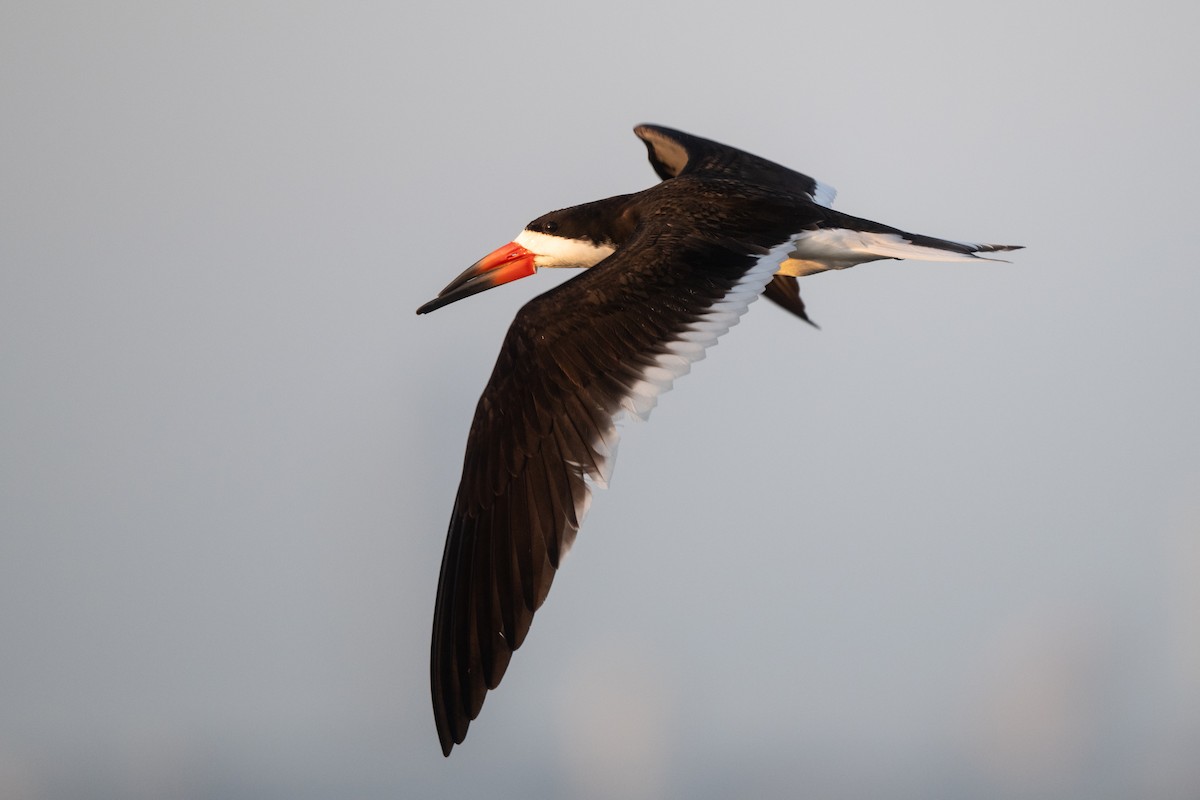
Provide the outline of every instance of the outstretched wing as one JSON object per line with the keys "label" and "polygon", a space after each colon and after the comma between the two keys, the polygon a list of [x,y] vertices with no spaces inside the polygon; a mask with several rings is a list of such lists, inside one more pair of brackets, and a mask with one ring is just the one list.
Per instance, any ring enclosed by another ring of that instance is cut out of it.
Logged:
{"label": "outstretched wing", "polygon": [[439,581],[433,629],[431,676],[435,719],[444,753],[462,741],[488,690],[497,687],[513,653],[522,643],[588,508],[592,484],[604,486],[610,476],[617,443],[616,420],[626,411],[645,418],[661,393],[731,327],[765,286],[790,247],[782,235],[766,242],[703,241],[669,230],[640,235],[606,261],[526,304],[510,327],[489,382],[479,402],[468,439],[461,482],[452,513]]}
{"label": "outstretched wing", "polygon": [[[750,183],[755,183],[770,190],[781,190],[806,197],[816,204],[829,207],[835,198],[836,190],[811,177],[732,147],[668,128],[648,124],[635,127],[635,134],[646,143],[650,164],[663,181],[685,173],[691,174],[707,172],[720,175],[731,175]],[[765,297],[789,312],[815,326],[807,315],[800,295],[797,278],[789,275],[777,275],[767,287]]]}
{"label": "outstretched wing", "polygon": [[684,174],[707,173],[729,177],[773,191],[781,191],[806,197],[813,202],[826,207],[831,206],[836,195],[835,189],[813,178],[770,161],[735,148],[665,127],[646,124],[635,127],[634,132],[646,145],[650,162],[661,179],[666,180]]}

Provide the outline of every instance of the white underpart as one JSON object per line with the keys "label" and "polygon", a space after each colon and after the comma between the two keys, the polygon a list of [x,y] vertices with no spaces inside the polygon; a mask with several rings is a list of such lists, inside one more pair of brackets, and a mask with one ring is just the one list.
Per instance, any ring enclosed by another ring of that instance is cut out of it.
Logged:
{"label": "white underpart", "polygon": [[837,191],[834,187],[828,185],[814,179],[816,185],[812,196],[814,201],[819,205],[826,207],[831,207],[836,197]]}
{"label": "white underpart", "polygon": [[[584,471],[586,491],[575,507],[576,520],[581,524],[590,506],[593,487],[606,488],[611,477],[619,442],[618,424],[628,412],[645,421],[656,404],[658,396],[672,388],[674,380],[688,372],[692,363],[704,358],[706,350],[739,321],[751,303],[759,297],[792,247],[792,242],[787,242],[762,255],[758,261],[721,299],[716,302],[697,320],[664,345],[667,351],[657,356],[654,363],[644,369],[623,399],[611,422],[591,444],[598,470],[588,465],[568,462]],[[562,552],[566,554],[577,530],[567,529]]]}
{"label": "white underpart", "polygon": [[512,241],[535,254],[534,265],[538,268],[584,268],[593,266],[614,252],[615,248],[605,245],[596,245],[583,240],[572,239],[535,231],[524,230]]}
{"label": "white underpart", "polygon": [[[844,269],[869,261],[881,259],[914,259],[930,261],[955,262],[979,260],[998,260],[972,254],[967,254],[914,244],[899,234],[866,232],[849,229],[821,229],[802,233],[794,239],[794,248],[789,254],[789,258],[780,265],[780,273],[799,277],[833,269]],[[966,247],[979,248],[979,244],[961,243]]]}

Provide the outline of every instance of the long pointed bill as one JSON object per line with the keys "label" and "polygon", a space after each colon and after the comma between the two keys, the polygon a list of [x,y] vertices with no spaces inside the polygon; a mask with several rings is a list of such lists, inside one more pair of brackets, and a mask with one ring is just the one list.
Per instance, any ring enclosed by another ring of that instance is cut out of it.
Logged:
{"label": "long pointed bill", "polygon": [[424,314],[459,300],[502,284],[532,275],[536,272],[534,253],[511,241],[481,259],[457,277],[440,292],[436,298],[417,309],[417,314]]}

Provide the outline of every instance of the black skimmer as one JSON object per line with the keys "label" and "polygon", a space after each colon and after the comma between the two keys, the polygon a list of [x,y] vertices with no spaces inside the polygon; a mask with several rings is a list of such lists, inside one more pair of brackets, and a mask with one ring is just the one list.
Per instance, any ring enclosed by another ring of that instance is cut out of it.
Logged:
{"label": "black skimmer", "polygon": [[526,304],[516,315],[475,412],[443,557],[433,623],[431,674],[434,715],[444,754],[462,742],[488,691],[498,685],[514,652],[522,643],[589,506],[592,486],[605,486],[610,477],[618,439],[615,423],[625,413],[647,418],[658,397],[735,323],[761,293],[807,320],[796,284],[797,277],[880,259],[968,261],[1019,246],[963,243],[914,234],[830,209],[835,191],[811,178],[740,150],[666,128],[644,124],[636,129],[662,182],[646,190],[552,212],[533,221],[511,242],[481,259],[417,312],[424,313],[547,267],[590,268]]}

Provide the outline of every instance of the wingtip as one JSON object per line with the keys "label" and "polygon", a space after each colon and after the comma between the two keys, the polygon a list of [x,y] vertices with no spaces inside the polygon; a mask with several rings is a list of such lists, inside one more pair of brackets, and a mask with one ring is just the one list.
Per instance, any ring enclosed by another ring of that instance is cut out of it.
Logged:
{"label": "wingtip", "polygon": [[461,743],[465,736],[465,729],[462,733],[462,735],[456,738],[455,733],[452,729],[449,721],[437,713],[437,709],[435,709],[435,720],[440,746],[444,757],[449,757],[455,745]]}

